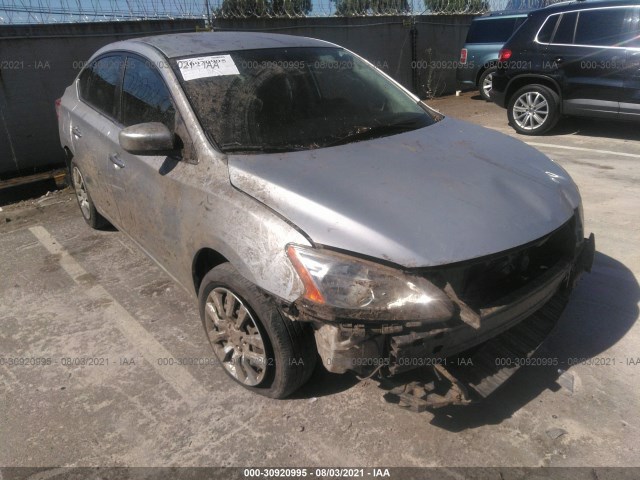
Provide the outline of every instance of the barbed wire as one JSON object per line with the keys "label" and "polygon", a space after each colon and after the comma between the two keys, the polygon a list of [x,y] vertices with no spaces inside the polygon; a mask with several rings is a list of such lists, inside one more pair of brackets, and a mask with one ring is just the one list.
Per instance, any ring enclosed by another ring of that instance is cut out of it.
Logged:
{"label": "barbed wire", "polygon": [[483,14],[491,11],[535,9],[560,0],[2,0],[0,7],[0,24],[35,24],[101,22],[159,19],[213,19],[329,17],[334,16],[381,16],[398,15],[409,16],[433,14]]}

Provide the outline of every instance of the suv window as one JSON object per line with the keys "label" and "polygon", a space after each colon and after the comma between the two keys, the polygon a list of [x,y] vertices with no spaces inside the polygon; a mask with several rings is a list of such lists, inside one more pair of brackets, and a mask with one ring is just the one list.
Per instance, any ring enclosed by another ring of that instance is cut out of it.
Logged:
{"label": "suv window", "polygon": [[104,57],[98,59],[84,69],[79,78],[80,96],[83,100],[101,112],[110,117],[115,118],[116,114],[116,99],[117,89],[120,79],[121,69],[124,58],[118,54]]}
{"label": "suv window", "polygon": [[554,36],[552,43],[555,44],[572,44],[573,42],[576,26],[576,21],[578,17],[578,12],[570,12],[562,15]]}
{"label": "suv window", "polygon": [[467,35],[466,43],[505,43],[513,33],[526,19],[526,17],[512,17],[510,18],[495,18],[484,20],[479,20],[472,22]]}
{"label": "suv window", "polygon": [[173,133],[175,126],[175,108],[169,91],[160,75],[150,62],[134,57],[128,57],[125,71],[122,94],[122,113],[123,125],[128,126],[148,122],[159,122],[165,124]]}
{"label": "suv window", "polygon": [[575,43],[579,45],[608,46],[614,46],[624,40],[623,30],[625,17],[629,9],[621,8],[607,8],[609,9],[589,10],[584,10],[579,13],[578,22],[575,35]]}
{"label": "suv window", "polygon": [[627,41],[625,42],[625,46],[636,48],[640,47],[640,8],[635,8],[628,20],[629,24],[629,28],[628,32]]}
{"label": "suv window", "polygon": [[543,43],[550,43],[552,36],[559,18],[559,15],[553,15],[548,17],[539,32],[537,36],[538,42]]}

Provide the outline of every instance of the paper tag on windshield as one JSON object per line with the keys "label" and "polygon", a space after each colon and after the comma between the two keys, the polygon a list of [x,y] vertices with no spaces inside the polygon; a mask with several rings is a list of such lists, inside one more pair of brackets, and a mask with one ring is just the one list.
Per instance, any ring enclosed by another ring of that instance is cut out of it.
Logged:
{"label": "paper tag on windshield", "polygon": [[178,66],[184,80],[187,81],[202,78],[229,75],[238,75],[239,72],[230,55],[219,55],[217,56],[212,56],[191,58],[182,60],[178,60]]}

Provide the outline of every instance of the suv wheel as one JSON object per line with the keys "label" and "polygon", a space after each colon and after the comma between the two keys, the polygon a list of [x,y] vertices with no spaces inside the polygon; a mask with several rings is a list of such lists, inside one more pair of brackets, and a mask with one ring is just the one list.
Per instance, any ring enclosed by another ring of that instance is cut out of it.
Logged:
{"label": "suv wheel", "polygon": [[482,74],[479,79],[478,84],[479,88],[479,92],[481,96],[484,100],[491,101],[490,95],[492,88],[492,82],[494,73],[497,71],[497,67],[488,67]]}
{"label": "suv wheel", "polygon": [[213,351],[227,374],[234,380],[250,390],[272,398],[285,398],[307,382],[315,367],[317,352],[313,332],[309,324],[291,321],[283,316],[275,305],[253,284],[240,275],[228,262],[213,268],[203,279],[199,293],[199,309],[205,332]]}
{"label": "suv wheel", "polygon": [[543,85],[534,84],[525,86],[520,89],[510,98],[508,106],[508,116],[511,126],[519,133],[527,135],[539,135],[551,129],[559,121],[559,113],[558,109],[559,97],[554,91]]}

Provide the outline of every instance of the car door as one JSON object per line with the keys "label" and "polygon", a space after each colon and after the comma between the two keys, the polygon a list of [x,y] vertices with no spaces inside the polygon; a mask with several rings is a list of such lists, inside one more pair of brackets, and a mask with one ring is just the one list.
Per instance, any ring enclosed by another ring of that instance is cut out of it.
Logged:
{"label": "car door", "polygon": [[[180,217],[182,194],[180,180],[195,167],[177,155],[191,149],[185,148],[173,155],[138,155],[127,152],[119,146],[110,153],[121,166],[118,172],[118,182],[124,194],[118,200],[123,228],[144,250],[163,266],[171,271],[182,236]],[[123,76],[122,91],[121,119],[123,128],[143,123],[159,122],[165,125],[183,145],[191,143],[178,114],[171,94],[157,68],[148,60],[130,53],[127,57]]]}
{"label": "car door", "polygon": [[627,48],[626,54],[625,77],[623,93],[620,104],[620,114],[622,118],[640,119],[640,7],[635,7],[627,21],[628,29],[627,38],[625,44]]}
{"label": "car door", "polygon": [[94,203],[103,215],[113,223],[119,226],[120,216],[115,200],[120,194],[114,178],[117,167],[109,160],[109,155],[118,141],[117,136],[120,127],[117,121],[122,70],[124,65],[124,56],[120,54],[108,54],[97,59],[85,68],[78,78],[76,86],[78,91],[79,101],[70,118],[70,126],[74,156],[73,159],[82,173],[88,190]]}
{"label": "car door", "polygon": [[565,12],[559,15],[552,38],[545,51],[545,68],[560,82],[563,96],[563,113],[573,115],[584,115],[614,118],[618,117],[620,96],[624,83],[624,64],[626,55],[625,48],[619,45],[627,11],[624,7],[607,7]]}

